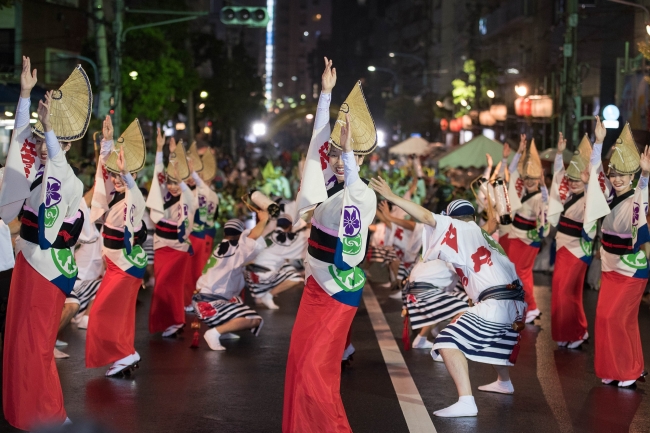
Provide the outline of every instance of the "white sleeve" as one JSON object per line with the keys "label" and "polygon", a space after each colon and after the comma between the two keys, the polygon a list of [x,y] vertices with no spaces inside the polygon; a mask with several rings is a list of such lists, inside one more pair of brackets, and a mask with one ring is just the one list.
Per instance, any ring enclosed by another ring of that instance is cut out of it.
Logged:
{"label": "white sleeve", "polygon": [[59,142],[53,130],[49,130],[51,131],[45,132],[45,140],[49,158],[54,158],[61,151],[61,147]]}
{"label": "white sleeve", "polygon": [[330,116],[329,109],[331,101],[331,93],[323,93],[321,92],[318,103],[316,114],[314,120],[314,131],[322,127],[327,124],[330,120]]}
{"label": "white sleeve", "polygon": [[29,110],[31,102],[29,98],[24,98],[20,97],[17,106],[16,110],[15,123],[15,128],[17,129],[26,126],[29,122]]}
{"label": "white sleeve", "polygon": [[358,172],[359,172],[359,168],[356,162],[356,160],[353,152],[351,150],[350,152],[342,153],[341,156],[343,160],[344,164],[344,173],[345,185],[348,186],[352,185],[355,182],[360,179]]}
{"label": "white sleeve", "polygon": [[509,170],[511,174],[512,173],[517,170],[517,166],[519,161],[521,157],[521,154],[517,152],[514,156],[509,166]]}
{"label": "white sleeve", "polygon": [[562,152],[557,151],[559,152],[556,153],[554,164],[554,173],[558,172],[564,168],[563,157]]}

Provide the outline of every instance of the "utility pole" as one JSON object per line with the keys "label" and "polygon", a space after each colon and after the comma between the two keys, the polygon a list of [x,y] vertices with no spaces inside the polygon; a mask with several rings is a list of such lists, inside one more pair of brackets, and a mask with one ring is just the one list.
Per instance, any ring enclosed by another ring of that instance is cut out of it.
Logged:
{"label": "utility pole", "polygon": [[[190,89],[188,93],[187,100],[188,126],[187,124],[188,136],[188,145],[191,145],[195,138],[195,112],[194,93],[194,89]],[[192,54],[192,48],[190,38],[186,36],[185,43],[185,47],[188,53]],[[192,57],[192,64],[193,62],[193,55]]]}
{"label": "utility pole", "polygon": [[560,96],[559,101],[562,112],[559,121],[559,131],[569,138],[569,144],[575,148],[577,147],[579,140],[579,123],[582,119],[581,112],[581,85],[579,81],[577,58],[578,6],[578,0],[568,0],[566,3],[566,27],[564,36],[563,55],[564,59],[560,87]]}
{"label": "utility pole", "polygon": [[94,0],[95,33],[97,48],[97,62],[99,65],[99,101],[97,109],[98,118],[102,119],[109,113],[111,92],[110,91],[110,73],[108,59],[107,49],[106,30],[104,20],[103,0]]}
{"label": "utility pole", "polygon": [[123,30],[123,22],[125,6],[124,4],[124,0],[116,0],[115,2],[116,8],[114,26],[114,33],[116,37],[116,48],[114,58],[114,89],[113,94],[114,102],[113,104],[115,108],[114,111],[113,122],[115,135],[119,136],[121,132],[122,100],[121,93],[121,74],[122,52]]}

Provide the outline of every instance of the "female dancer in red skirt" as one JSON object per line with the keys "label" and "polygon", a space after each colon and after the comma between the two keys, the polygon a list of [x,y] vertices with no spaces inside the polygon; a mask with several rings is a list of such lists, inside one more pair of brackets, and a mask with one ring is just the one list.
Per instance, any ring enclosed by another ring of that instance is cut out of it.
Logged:
{"label": "female dancer in red skirt", "polygon": [[[601,257],[602,263],[602,276],[595,322],[595,372],[604,384],[616,384],[620,387],[629,387],[646,375],[638,323],[639,305],[648,280],[648,264],[644,252],[639,250],[641,245],[650,240],[646,218],[648,210],[648,178],[650,174],[650,151],[647,146],[643,155],[639,154],[628,123],[624,128],[613,149],[607,178],[604,173],[601,159],[602,145],[606,131],[598,118],[595,133],[596,138],[590,160],[591,166],[587,193],[584,232],[590,234],[595,233],[597,219],[603,216]],[[641,168],[641,174],[636,188],[632,188],[633,176]]]}
{"label": "female dancer in red skirt", "polygon": [[188,238],[192,225],[190,217],[194,213],[192,192],[180,177],[189,177],[190,171],[181,145],[177,146],[174,139],[169,139],[170,161],[166,174],[164,173],[163,156],[164,137],[158,128],[157,149],[153,180],[146,204],[151,210],[150,214],[152,221],[156,224],[154,236],[154,268],[155,282],[149,318],[149,329],[151,333],[162,332],[162,337],[173,337],[183,329],[185,323],[184,296],[187,274],[186,266],[190,266],[190,257],[193,252]]}
{"label": "female dancer in red skirt", "polygon": [[527,147],[526,137],[522,134],[518,152],[513,159],[510,166],[511,176],[509,190],[510,201],[515,213],[508,237],[508,256],[515,266],[518,275],[524,287],[528,309],[525,319],[526,323],[532,323],[540,314],[535,301],[533,279],[533,265],[541,245],[541,239],[548,234],[547,213],[547,192],[544,185],[540,184],[543,173],[540,159],[534,141]]}
{"label": "female dancer in red skirt", "polygon": [[592,258],[593,243],[582,236],[585,207],[585,185],[581,178],[581,173],[587,169],[591,152],[591,145],[586,134],[581,143],[577,153],[572,157],[568,169],[564,169],[562,154],[566,146],[566,141],[560,133],[554,167],[554,175],[549,205],[549,219],[553,225],[557,225],[556,244],[557,251],[552,282],[552,309],[551,313],[552,329],[552,338],[560,347],[577,348],[588,338],[586,317],[583,306],[583,288],[585,275]]}
{"label": "female dancer in red skirt", "polygon": [[[83,192],[83,184],[75,175],[65,156],[71,140],[79,139],[85,135],[92,99],[88,78],[79,66],[71,78],[86,84],[85,92],[59,91],[55,96],[51,91],[46,93],[45,101],[39,102],[38,113],[39,122],[34,127],[34,133],[45,138],[44,143],[31,133],[29,120],[30,94],[37,80],[35,70],[30,73],[30,59],[23,57],[23,68],[21,78],[21,95],[16,112],[16,118],[0,195],[0,217],[7,222],[13,220],[22,206],[23,212],[20,238],[16,243],[17,256],[11,284],[7,313],[3,357],[3,403],[4,415],[9,424],[21,430],[30,430],[44,423],[68,423],[61,388],[53,353],[58,327],[66,296],[72,291],[77,274],[77,267],[70,247],[74,246],[83,226],[83,214],[78,210]],[[64,121],[55,132],[50,122],[52,114],[65,117],[70,103],[88,104],[88,118],[81,127],[74,128]]]}
{"label": "female dancer in red skirt", "polygon": [[[135,311],[137,296],[147,264],[147,257],[142,245],[146,239],[146,227],[142,221],[145,205],[143,195],[135,183],[135,171],[144,167],[145,150],[131,153],[143,155],[141,161],[126,161],[124,154],[124,146],[145,147],[144,140],[137,142],[125,142],[120,148],[117,158],[109,158],[114,151],[112,119],[107,115],[103,127],[103,136],[100,159],[97,169],[92,207],[100,210],[90,213],[96,218],[103,217],[103,248],[102,252],[106,262],[106,272],[99,288],[93,307],[93,314],[89,320],[86,341],[86,368],[94,368],[113,363],[105,375],[109,377],[126,375],[140,361],[140,357],[134,347],[135,327]],[[136,120],[129,128],[140,128]]]}

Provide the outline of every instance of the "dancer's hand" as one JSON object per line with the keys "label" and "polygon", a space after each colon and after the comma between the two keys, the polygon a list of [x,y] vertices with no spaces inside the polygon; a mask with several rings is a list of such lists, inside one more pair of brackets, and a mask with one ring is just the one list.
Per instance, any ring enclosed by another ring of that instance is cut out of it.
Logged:
{"label": "dancer's hand", "polygon": [[602,144],[605,138],[606,134],[606,129],[603,125],[598,115],[595,116],[596,120],[596,126],[594,131],[595,137],[595,143]]}
{"label": "dancer's hand", "polygon": [[642,175],[647,178],[650,173],[650,149],[648,145],[647,144],[644,151],[640,156],[640,166],[642,170]]}
{"label": "dancer's hand", "polygon": [[566,149],[566,145],[567,141],[564,137],[562,133],[563,132],[560,132],[557,146],[558,152],[562,152]]}
{"label": "dancer's hand", "polygon": [[41,100],[38,107],[37,112],[39,120],[43,126],[46,133],[52,130],[50,118],[51,99],[52,95],[52,91],[48,91],[45,95],[45,101]]}
{"label": "dancer's hand", "polygon": [[111,117],[107,114],[104,120],[102,127],[102,131],[103,139],[106,141],[113,141],[114,137],[114,130]]}
{"label": "dancer's hand", "polygon": [[331,92],[336,83],[337,77],[336,73],[336,69],[332,67],[332,62],[333,61],[324,56],[325,68],[322,77],[322,93],[327,94]]}
{"label": "dancer's hand", "polygon": [[370,179],[370,187],[385,198],[390,201],[396,196],[392,191],[390,187],[384,179],[380,177]]}
{"label": "dancer's hand", "polygon": [[124,151],[124,146],[122,146],[119,151],[116,163],[118,168],[119,169],[121,174],[128,174],[126,161],[126,157]]}
{"label": "dancer's hand", "polygon": [[20,79],[21,87],[21,98],[30,98],[31,91],[37,82],[37,70],[35,69],[30,72],[31,66],[31,62],[29,57],[22,56],[22,64],[21,81]]}
{"label": "dancer's hand", "polygon": [[162,134],[161,129],[159,126],[157,129],[156,143],[157,145],[157,152],[162,152],[164,147],[165,139],[164,135]]}
{"label": "dancer's hand", "polygon": [[520,142],[518,150],[518,153],[523,154],[524,150],[525,151],[527,143],[526,134],[520,134]]}

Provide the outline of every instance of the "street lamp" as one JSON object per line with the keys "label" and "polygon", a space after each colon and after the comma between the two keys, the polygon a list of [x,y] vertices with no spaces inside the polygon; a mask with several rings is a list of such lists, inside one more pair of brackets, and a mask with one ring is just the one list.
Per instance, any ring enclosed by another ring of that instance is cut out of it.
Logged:
{"label": "street lamp", "polygon": [[252,131],[254,136],[259,137],[264,136],[266,133],[267,128],[265,124],[261,122],[257,122],[252,125]]}
{"label": "street lamp", "polygon": [[488,98],[492,99],[495,98],[495,92],[492,90],[487,90],[486,95],[487,93]]}
{"label": "street lamp", "polygon": [[528,91],[527,87],[524,85],[516,85],[515,87],[515,91],[518,96],[523,97],[527,95]]}
{"label": "street lamp", "polygon": [[208,92],[206,91],[201,91],[199,96],[200,96],[201,99],[206,99],[208,96]]}
{"label": "street lamp", "polygon": [[395,82],[394,89],[394,93],[397,94],[399,93],[399,80],[398,76],[396,72],[392,70],[387,68],[370,65],[366,69],[371,72],[383,72],[391,74]]}
{"label": "street lamp", "polygon": [[131,71],[129,74],[129,76],[133,79],[131,80],[136,80],[138,76],[138,72],[136,71]]}
{"label": "street lamp", "polygon": [[388,52],[388,56],[392,58],[398,57],[402,57],[411,59],[415,60],[421,64],[423,69],[422,72],[422,83],[425,88],[427,87],[427,68],[426,61],[419,56],[407,53],[393,52]]}

